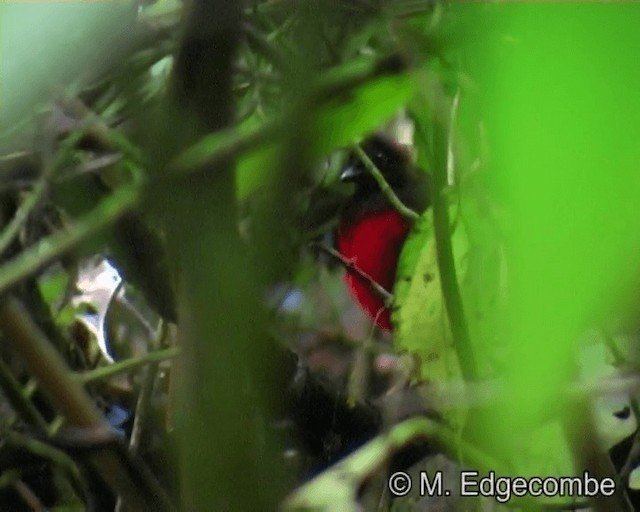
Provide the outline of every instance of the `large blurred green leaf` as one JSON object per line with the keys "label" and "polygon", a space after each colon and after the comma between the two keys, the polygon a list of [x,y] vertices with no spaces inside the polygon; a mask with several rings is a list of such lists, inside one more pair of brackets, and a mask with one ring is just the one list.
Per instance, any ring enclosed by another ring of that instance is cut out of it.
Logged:
{"label": "large blurred green leaf", "polygon": [[318,110],[315,120],[315,128],[317,135],[315,146],[315,157],[322,157],[336,148],[344,146],[374,130],[397,113],[409,101],[415,90],[415,85],[412,75],[407,73],[392,75],[383,75],[370,81],[342,96],[330,100]]}
{"label": "large blurred green leaf", "polygon": [[129,2],[2,2],[0,13],[0,50],[2,71],[0,86],[1,97],[0,133],[33,116],[38,105],[48,99],[55,87],[67,87],[82,75],[85,80],[97,77],[112,61],[112,56],[132,41],[135,12]]}
{"label": "large blurred green leaf", "polygon": [[[312,160],[317,161],[339,147],[343,147],[371,132],[395,115],[406,104],[413,94],[415,88],[413,77],[408,73],[378,75],[357,87],[349,89],[333,98],[322,100],[312,118],[313,127],[309,139],[314,141],[308,155]],[[274,146],[257,148],[243,155],[238,163],[237,174],[237,185],[238,195],[241,199],[267,183],[271,165],[278,165],[276,158],[277,152]],[[359,72],[360,66],[356,66],[355,70],[345,66],[344,74]],[[336,81],[341,79],[341,75],[336,72],[334,77]]]}
{"label": "large blurred green leaf", "polygon": [[[491,153],[487,178],[491,197],[500,199],[509,217],[503,252],[509,279],[509,302],[500,341],[504,348],[503,372],[510,399],[476,433],[495,449],[505,449],[511,459],[528,459],[521,451],[522,443],[553,414],[566,414],[565,423],[581,433],[585,424],[577,424],[572,405],[557,411],[567,385],[576,378],[576,360],[582,334],[595,323],[599,310],[614,311],[624,294],[637,294],[637,262],[640,245],[637,199],[640,194],[639,160],[640,104],[636,90],[640,81],[636,56],[640,47],[640,6],[631,4],[608,5],[538,4],[508,4],[454,5],[459,21],[462,70],[471,76],[479,96],[477,101]],[[557,446],[550,438],[541,442],[548,452],[556,452]],[[582,457],[581,446],[576,443],[574,456]],[[542,458],[530,461],[542,467]]]}

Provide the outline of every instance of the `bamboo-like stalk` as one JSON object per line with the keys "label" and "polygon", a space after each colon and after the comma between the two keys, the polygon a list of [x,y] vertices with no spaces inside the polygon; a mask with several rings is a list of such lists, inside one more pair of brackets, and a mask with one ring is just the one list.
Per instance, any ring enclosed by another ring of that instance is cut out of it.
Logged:
{"label": "bamboo-like stalk", "polygon": [[[108,441],[111,428],[79,382],[72,378],[71,372],[65,362],[36,324],[23,304],[13,296],[7,296],[0,303],[0,328],[12,344],[13,349],[21,356],[31,374],[38,379],[41,389],[46,392],[52,404],[64,417],[71,428],[89,434],[96,434]],[[139,473],[123,459],[117,448],[116,438],[112,438],[112,442],[98,444],[91,449],[90,459],[96,471],[113,490],[120,495],[131,510],[165,511],[174,509],[161,487],[148,472]]]}

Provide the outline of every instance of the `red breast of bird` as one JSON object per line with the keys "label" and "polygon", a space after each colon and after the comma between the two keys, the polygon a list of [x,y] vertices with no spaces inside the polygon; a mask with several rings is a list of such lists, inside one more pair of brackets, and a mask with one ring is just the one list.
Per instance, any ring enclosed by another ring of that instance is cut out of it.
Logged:
{"label": "red breast of bird", "polygon": [[[344,279],[350,294],[379,328],[392,331],[391,313],[383,298],[373,289],[364,274],[388,291],[392,291],[395,281],[398,262],[402,248],[411,228],[411,223],[392,207],[374,179],[354,154],[349,158],[340,179],[355,183],[355,192],[341,213],[339,226],[336,235],[337,250],[359,270],[347,269]],[[412,167],[408,151],[404,147],[377,133],[363,142],[362,147],[404,204],[420,213],[429,205],[427,175]]]}

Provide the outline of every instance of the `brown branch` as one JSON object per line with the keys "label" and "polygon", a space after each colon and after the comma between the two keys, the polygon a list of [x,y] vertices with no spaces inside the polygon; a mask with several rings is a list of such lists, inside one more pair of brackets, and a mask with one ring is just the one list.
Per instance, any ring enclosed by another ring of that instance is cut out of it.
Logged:
{"label": "brown branch", "polygon": [[46,512],[47,509],[42,503],[38,497],[33,491],[23,480],[20,479],[13,483],[13,487],[18,494],[22,499],[29,507],[32,511],[37,512]]}
{"label": "brown branch", "polygon": [[320,242],[315,242],[310,244],[310,246],[318,249],[322,252],[333,258],[337,261],[344,267],[346,271],[355,274],[367,283],[370,289],[384,301],[386,307],[391,307],[394,298],[392,293],[391,293],[374,280],[371,276],[357,267],[353,261],[346,258],[336,250]]}

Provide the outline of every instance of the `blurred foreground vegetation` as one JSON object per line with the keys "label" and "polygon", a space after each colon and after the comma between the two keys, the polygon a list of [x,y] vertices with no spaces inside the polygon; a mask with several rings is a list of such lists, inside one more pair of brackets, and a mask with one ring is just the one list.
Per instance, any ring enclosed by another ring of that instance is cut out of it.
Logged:
{"label": "blurred foreground vegetation", "polygon": [[[569,6],[466,5],[414,0],[135,1],[121,2],[0,4],[1,75],[0,152],[0,510],[337,510],[635,510],[637,486],[637,291],[638,222],[635,215],[640,109],[633,87],[640,81],[629,48],[640,50],[635,6],[574,10]],[[394,335],[377,331],[347,296],[341,281],[343,266],[313,247],[329,244],[341,208],[352,191],[338,179],[350,147],[380,130],[409,146],[416,164],[433,182],[432,207],[418,219],[402,253],[394,295]],[[461,468],[514,476],[592,475],[617,482],[613,496],[523,496],[501,504],[491,497],[458,497]],[[395,471],[443,473],[451,497],[391,496],[387,476]],[[548,32],[532,19],[544,13]]]}

